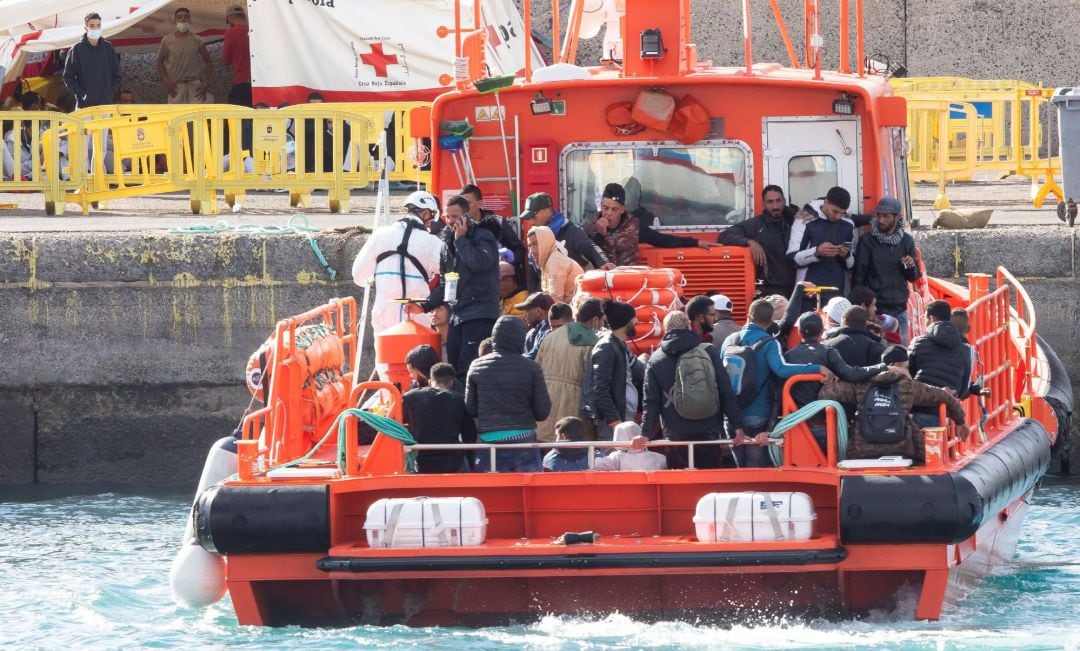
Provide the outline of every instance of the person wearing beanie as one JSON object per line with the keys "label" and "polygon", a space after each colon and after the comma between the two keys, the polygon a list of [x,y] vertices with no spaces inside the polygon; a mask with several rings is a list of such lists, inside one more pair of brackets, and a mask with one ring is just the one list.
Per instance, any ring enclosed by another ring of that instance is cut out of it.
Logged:
{"label": "person wearing beanie", "polygon": [[636,313],[634,307],[627,303],[611,299],[603,301],[603,310],[609,331],[600,337],[592,350],[583,383],[581,415],[595,423],[599,440],[612,440],[614,427],[621,422],[634,419],[640,404],[640,389],[644,373],[644,365],[632,353],[625,341],[636,336]]}
{"label": "person wearing beanie", "polygon": [[[496,321],[492,331],[494,353],[475,360],[471,365],[466,376],[465,399],[466,412],[474,417],[480,442],[494,445],[536,442],[536,422],[546,419],[550,412],[551,404],[541,369],[537,363],[521,354],[525,344],[525,324],[519,317],[503,316]],[[496,469],[491,468],[490,455],[482,451],[476,455],[475,469],[479,472],[536,472],[542,469],[539,449],[506,449],[496,451]]]}
{"label": "person wearing beanie", "polygon": [[[548,442],[555,440],[555,423],[569,416],[578,416],[581,406],[582,388],[587,366],[593,347],[598,341],[597,331],[601,329],[604,320],[601,299],[590,298],[581,302],[574,314],[574,320],[563,327],[552,330],[542,341],[536,359],[542,369],[552,404],[549,417],[538,424],[537,433],[539,441]],[[596,434],[592,420],[583,420],[586,440],[595,440]]]}
{"label": "person wearing beanie", "polygon": [[[787,352],[784,357],[791,364],[816,364],[826,367],[839,378],[848,382],[863,382],[885,371],[887,367],[885,363],[864,367],[857,367],[848,365],[836,349],[825,345],[820,341],[824,331],[824,324],[820,315],[814,312],[801,314],[796,325],[802,337],[802,342]],[[794,385],[791,390],[791,395],[797,407],[801,408],[817,399],[822,386],[820,382],[801,382]],[[816,415],[807,422],[823,453],[827,450],[826,443],[826,427],[825,416],[823,412]],[[844,406],[848,413],[853,413],[853,409]]]}
{"label": "person wearing beanie", "polygon": [[[916,465],[925,463],[925,440],[921,427],[941,426],[939,418],[925,425],[919,425],[911,416],[915,409],[938,415],[941,405],[945,405],[948,417],[956,426],[957,435],[966,440],[969,433],[961,403],[947,391],[913,379],[909,371],[908,351],[900,345],[891,345],[882,354],[883,363],[887,364],[887,370],[865,382],[853,383],[844,381],[827,383],[822,387],[818,397],[824,400],[835,400],[845,405],[854,405],[856,410],[870,409],[869,403],[884,399],[898,391],[903,407],[904,432],[902,440],[889,443],[873,442],[877,437],[865,431],[867,419],[857,417],[858,411],[853,411],[855,424],[850,436],[846,455],[848,459],[873,459],[890,455],[897,455],[912,459]],[[865,400],[870,392],[870,400]]]}
{"label": "person wearing beanie", "polygon": [[877,205],[871,225],[870,236],[862,238],[856,254],[852,276],[852,287],[869,287],[876,295],[878,313],[897,317],[902,342],[907,344],[909,333],[907,307],[910,284],[922,276],[916,261],[918,253],[912,236],[904,231],[901,204],[896,198],[883,197]]}
{"label": "person wearing beanie", "polygon": [[501,315],[510,315],[525,318],[524,311],[515,307],[520,303],[524,302],[528,296],[528,292],[520,287],[516,270],[512,264],[505,261],[499,261],[499,275],[500,311]]}
{"label": "person wearing beanie", "polygon": [[666,457],[662,454],[648,450],[643,447],[632,447],[633,441],[638,440],[642,432],[641,428],[636,422],[628,421],[618,424],[614,429],[614,441],[632,446],[625,449],[620,449],[604,457],[598,458],[594,463],[594,470],[601,471],[612,471],[633,470],[640,471],[663,470],[668,468]]}
{"label": "person wearing beanie", "polygon": [[643,242],[659,248],[697,247],[707,249],[711,248],[711,243],[687,237],[680,237],[658,232],[650,226],[642,224],[637,216],[628,212],[626,206],[626,192],[622,184],[610,183],[605,186],[602,197],[600,211],[592,222],[585,226],[585,231],[604,252],[607,258],[618,266],[630,266],[639,264],[639,243]]}
{"label": "person wearing beanie", "polygon": [[902,341],[899,332],[899,321],[893,316],[884,313],[880,318],[881,327],[882,327],[884,340],[888,343],[902,345]]}
{"label": "person wearing beanie", "polygon": [[824,312],[827,319],[826,330],[833,330],[842,327],[843,315],[848,308],[852,307],[852,303],[846,298],[841,296],[835,296],[826,303]]}

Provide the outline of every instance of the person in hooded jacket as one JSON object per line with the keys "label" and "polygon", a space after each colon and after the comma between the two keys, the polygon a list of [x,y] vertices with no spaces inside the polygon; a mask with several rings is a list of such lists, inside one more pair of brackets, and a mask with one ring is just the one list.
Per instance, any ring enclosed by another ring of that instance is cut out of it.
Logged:
{"label": "person in hooded jacket", "polygon": [[584,273],[582,267],[567,255],[561,244],[557,242],[550,228],[543,226],[534,226],[527,235],[528,248],[530,261],[539,273],[541,291],[551,296],[554,302],[567,302],[575,295],[577,278]]}
{"label": "person in hooded jacket", "polygon": [[[690,320],[684,312],[671,312],[664,319],[665,332],[659,349],[649,359],[645,372],[642,435],[644,439],[651,440],[661,434],[671,441],[702,441],[717,440],[724,429],[724,418],[729,419],[737,435],[745,436],[742,426],[742,416],[719,350],[711,344],[703,344],[699,335],[690,329]],[[675,386],[680,356],[702,345],[712,361],[720,408],[714,416],[698,420],[683,418],[668,398]],[[717,445],[698,446],[695,450],[695,468],[717,468],[720,464],[721,450]],[[669,469],[688,468],[688,448],[680,446],[665,449]]]}
{"label": "person in hooded jacket", "polygon": [[641,446],[635,447],[633,443],[641,437],[642,429],[636,422],[628,421],[616,426],[614,430],[614,442],[627,444],[629,448],[616,450],[605,457],[598,458],[594,463],[594,470],[603,471],[640,471],[663,470],[668,468],[667,459],[663,454],[648,450]]}
{"label": "person in hooded jacket", "polygon": [[459,276],[447,340],[447,359],[454,366],[460,377],[464,377],[477,354],[479,342],[491,334],[492,324],[500,315],[499,264],[498,244],[494,234],[482,224],[474,224],[467,218],[468,202],[464,197],[456,196],[447,200],[446,213],[447,227],[440,233],[444,244],[440,261],[440,282],[421,307],[427,313],[446,301],[446,274],[455,271]]}
{"label": "person in hooded jacket", "polygon": [[862,306],[850,306],[843,312],[841,329],[834,332],[825,341],[825,345],[838,351],[843,360],[850,366],[872,366],[879,363],[885,347],[884,341],[875,336],[867,329],[868,317],[867,311]]}
{"label": "person in hooded jacket", "polygon": [[[537,422],[547,418],[551,408],[551,402],[540,366],[521,354],[525,341],[525,324],[519,317],[503,316],[496,321],[492,334],[495,353],[475,360],[466,375],[465,402],[466,412],[475,418],[479,441],[494,444],[529,443],[537,441]],[[538,449],[512,449],[497,451],[497,472],[536,472],[542,469],[541,456]],[[477,456],[476,471],[491,472],[489,455],[482,450]]]}
{"label": "person in hooded jacket", "polygon": [[[557,241],[561,242],[567,255],[584,268],[588,265],[598,269],[612,269],[615,265],[608,260],[600,248],[593,242],[582,228],[572,222],[562,213],[554,209],[552,197],[543,191],[530,195],[525,202],[525,211],[519,216],[522,221],[532,221],[532,227],[547,226],[554,234]],[[534,283],[535,275],[529,281],[529,291],[536,291]]]}
{"label": "person in hooded jacket", "polygon": [[[915,380],[950,391],[960,400],[967,398],[970,392],[972,371],[971,353],[965,339],[951,319],[951,306],[945,300],[934,300],[925,307],[925,317],[927,324],[926,334],[913,339],[909,355],[909,371]],[[939,415],[935,410],[917,409],[911,415],[921,427],[939,426]]]}
{"label": "person in hooded jacket", "polygon": [[[542,369],[552,404],[550,416],[539,424],[537,433],[540,441],[547,442],[555,440],[554,424],[563,418],[578,415],[581,404],[582,387],[591,352],[598,339],[597,333],[603,325],[602,302],[597,298],[589,298],[582,302],[575,313],[573,322],[552,331],[542,342],[536,358]],[[585,425],[585,439],[595,441],[596,433],[591,422],[583,421]]]}
{"label": "person in hooded jacket", "polygon": [[119,60],[112,43],[102,37],[102,21],[99,13],[89,13],[84,20],[85,35],[68,52],[64,67],[63,76],[64,85],[74,98],[79,109],[113,103],[120,89],[121,75]]}
{"label": "person in hooded jacket", "polygon": [[[888,370],[863,383],[835,382],[824,384],[819,397],[824,400],[834,400],[844,404],[860,405],[871,386],[898,384],[905,412],[912,415],[918,407],[938,414],[940,405],[944,404],[949,418],[956,424],[958,436],[966,440],[969,434],[963,409],[958,400],[946,391],[916,380],[910,376],[907,351],[901,346],[891,345],[883,355],[883,362],[889,366]],[[899,455],[913,459],[915,464],[925,464],[925,440],[919,425],[911,418],[906,419],[905,438],[901,441],[890,443],[875,443],[867,440],[866,432],[861,431],[857,417],[846,453],[848,459],[873,459],[889,455]]]}

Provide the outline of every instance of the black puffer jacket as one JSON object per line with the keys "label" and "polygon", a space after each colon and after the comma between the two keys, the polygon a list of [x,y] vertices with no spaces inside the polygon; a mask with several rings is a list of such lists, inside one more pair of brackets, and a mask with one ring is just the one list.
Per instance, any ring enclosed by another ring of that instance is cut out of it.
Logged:
{"label": "black puffer jacket", "polygon": [[[587,366],[582,388],[582,400],[581,413],[583,417],[606,423],[625,420],[626,402],[626,383],[627,365],[629,349],[624,341],[607,331],[594,346]],[[635,382],[636,386],[640,387],[640,382]]]}
{"label": "black puffer jacket", "polygon": [[959,400],[967,397],[970,389],[971,359],[969,348],[955,325],[949,321],[931,323],[927,330],[927,334],[916,338],[911,345],[909,355],[909,368],[911,376],[916,380],[937,387],[954,389]]}
{"label": "black puffer jacket", "polygon": [[825,345],[836,349],[847,364],[851,366],[872,366],[880,363],[882,354],[885,348],[884,342],[873,335],[864,327],[845,326],[839,329],[836,334],[825,341]]}
{"label": "black puffer jacket", "polygon": [[497,321],[492,332],[495,354],[476,359],[470,367],[466,379],[465,401],[467,413],[475,417],[478,433],[509,430],[536,430],[537,421],[544,421],[549,415],[551,404],[542,371],[538,364],[522,355],[525,338],[525,323],[520,317],[504,316]]}
{"label": "black puffer jacket", "polygon": [[669,402],[666,395],[670,393],[675,383],[679,357],[701,344],[701,338],[690,330],[673,330],[664,335],[660,349],[650,357],[645,374],[642,431],[649,438],[655,437],[662,422],[665,437],[692,435],[718,435],[723,431],[725,415],[730,419],[734,428],[742,428],[742,414],[730,384],[729,377],[723,365],[723,358],[715,346],[709,345],[706,349],[712,359],[719,397],[720,411],[715,417],[699,420],[684,419]]}
{"label": "black puffer jacket", "polygon": [[456,271],[460,276],[457,289],[457,301],[454,305],[450,323],[456,324],[475,319],[497,319],[500,313],[499,304],[498,243],[490,228],[470,222],[465,236],[455,240],[453,229],[445,228],[440,234],[444,244],[440,262],[440,282],[423,305],[425,311],[431,311],[444,301],[445,273]]}

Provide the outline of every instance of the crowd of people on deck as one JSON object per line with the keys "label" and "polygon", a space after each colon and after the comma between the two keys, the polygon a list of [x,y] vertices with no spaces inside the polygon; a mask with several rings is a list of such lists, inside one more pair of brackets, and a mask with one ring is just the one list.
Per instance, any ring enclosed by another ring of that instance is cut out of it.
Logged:
{"label": "crowd of people on deck", "polygon": [[[406,423],[419,443],[494,443],[497,471],[661,469],[769,466],[770,434],[780,416],[782,383],[795,375],[820,374],[821,381],[796,382],[790,394],[799,408],[821,399],[839,401],[852,425],[847,458],[901,455],[921,464],[925,457],[921,428],[939,426],[942,404],[961,437],[969,435],[960,401],[981,390],[972,378],[976,351],[967,341],[966,313],[938,299],[925,306],[925,333],[909,343],[908,284],[921,277],[914,241],[904,228],[900,201],[884,196],[871,215],[849,215],[850,194],[840,186],[800,208],[788,204],[780,187],[770,185],[761,192],[765,212],[721,232],[716,244],[658,233],[625,211],[625,188],[613,183],[604,187],[600,212],[581,227],[556,210],[552,198],[543,192],[527,197],[520,217],[504,218],[482,208],[483,194],[475,185],[448,199],[442,215],[436,198],[423,190],[408,196],[402,218],[375,231],[358,256],[352,273],[357,284],[375,283],[373,324],[376,334],[408,317],[436,329],[445,346],[442,355],[424,345],[406,359],[413,384],[404,396]],[[734,322],[734,303],[720,292],[684,298],[683,308],[666,314],[660,347],[649,355],[634,351],[638,314],[628,302],[575,295],[575,280],[587,269],[610,269],[639,263],[639,242],[662,247],[734,245],[750,249],[759,289],[743,324]],[[490,455],[457,450],[423,451],[418,460],[420,472],[490,471]],[[543,455],[537,447],[497,448],[504,443],[615,441],[623,445],[597,451],[591,460],[586,446],[555,447]],[[823,454],[828,449],[826,415],[822,410],[806,421]],[[660,439],[670,442],[705,442],[731,438],[731,445],[695,445],[692,458],[687,445],[648,445]]]}

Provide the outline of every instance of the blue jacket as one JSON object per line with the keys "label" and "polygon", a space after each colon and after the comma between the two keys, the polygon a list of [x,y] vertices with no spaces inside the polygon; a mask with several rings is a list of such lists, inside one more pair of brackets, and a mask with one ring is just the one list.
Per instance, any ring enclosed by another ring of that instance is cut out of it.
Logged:
{"label": "blue jacket", "polygon": [[[773,393],[770,389],[770,383],[776,378],[786,379],[798,374],[819,372],[819,364],[789,364],[784,360],[779,342],[774,339],[756,351],[756,364],[759,374],[755,379],[757,384],[756,398],[742,410],[744,417],[750,416],[765,417],[770,416],[773,404]],[[771,337],[768,332],[756,324],[748,323],[742,330],[729,336],[723,343],[721,352],[739,340],[744,345],[751,345],[766,337]],[[769,373],[761,372],[767,368]]]}

